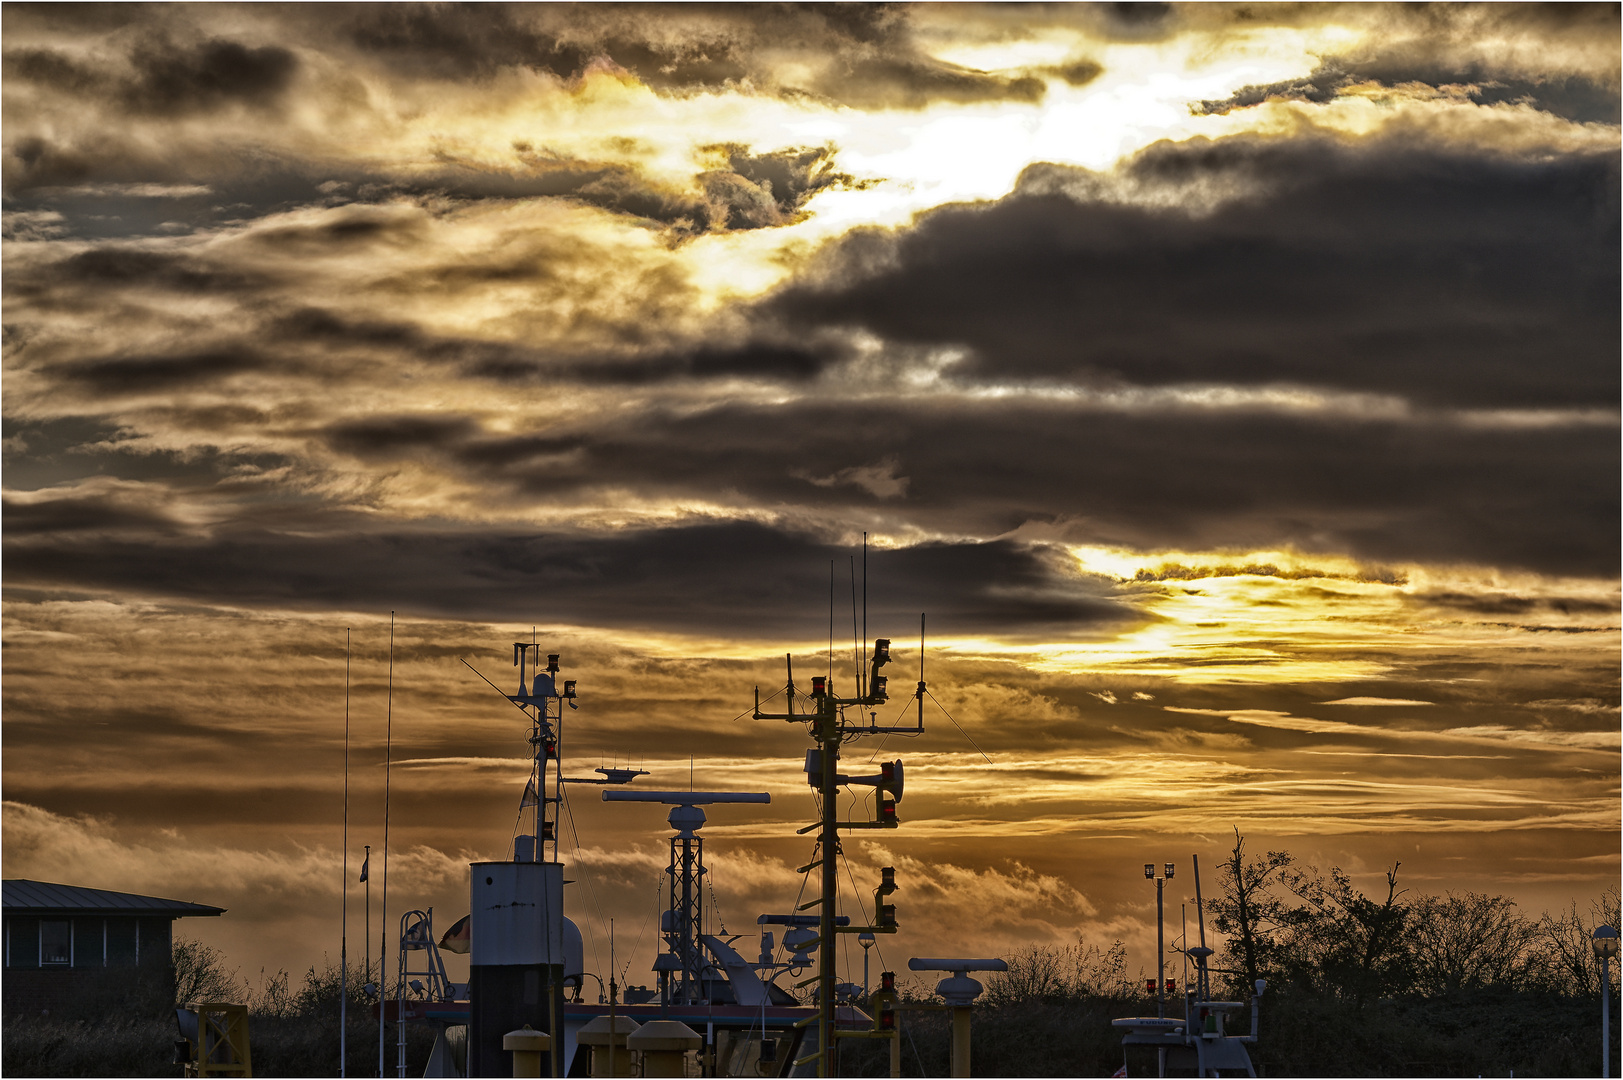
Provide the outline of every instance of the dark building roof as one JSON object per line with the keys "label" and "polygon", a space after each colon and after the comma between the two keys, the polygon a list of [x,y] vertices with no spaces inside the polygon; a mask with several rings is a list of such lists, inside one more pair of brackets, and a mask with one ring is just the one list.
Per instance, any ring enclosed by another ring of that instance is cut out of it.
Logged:
{"label": "dark building roof", "polygon": [[32,912],[174,917],[222,915],[225,909],[191,902],[23,879],[8,879],[0,883],[4,911],[9,914]]}

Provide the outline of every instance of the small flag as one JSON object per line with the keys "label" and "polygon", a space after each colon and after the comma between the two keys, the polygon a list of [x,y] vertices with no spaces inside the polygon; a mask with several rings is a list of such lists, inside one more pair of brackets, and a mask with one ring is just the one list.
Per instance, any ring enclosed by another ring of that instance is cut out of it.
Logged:
{"label": "small flag", "polygon": [[470,922],[471,916],[465,916],[450,927],[442,937],[439,943],[439,948],[449,952],[460,954],[467,954],[470,950]]}
{"label": "small flag", "polygon": [[521,803],[521,808],[539,805],[539,801],[533,779],[533,777],[527,783],[526,788]]}
{"label": "small flag", "polygon": [[367,882],[369,877],[369,853],[363,861],[363,865],[360,871],[359,882]]}
{"label": "small flag", "polygon": [[1124,1063],[1118,1070],[1111,1074],[1112,1077],[1128,1077],[1127,1065]]}

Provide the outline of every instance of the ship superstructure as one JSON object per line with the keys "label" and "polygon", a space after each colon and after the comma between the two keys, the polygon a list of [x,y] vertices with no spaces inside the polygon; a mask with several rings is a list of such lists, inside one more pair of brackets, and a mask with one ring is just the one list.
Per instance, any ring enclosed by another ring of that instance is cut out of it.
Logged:
{"label": "ship superstructure", "polygon": [[[617,1053],[616,1069],[630,1065],[640,1036],[648,1048],[645,1067],[663,1052],[686,1060],[703,1075],[829,1075],[834,1040],[841,1035],[895,1038],[894,1010],[863,1011],[864,993],[836,979],[834,946],[840,933],[863,934],[864,945],[896,929],[893,870],[885,867],[869,920],[837,915],[836,854],[839,829],[893,828],[903,788],[901,762],[885,762],[874,775],[847,775],[838,771],[841,746],[859,735],[922,731],[923,680],[918,681],[918,723],[898,727],[876,724],[873,710],[889,700],[882,668],[890,662],[889,640],[878,638],[852,698],[835,695],[822,675],[812,680],[811,694],[799,693],[789,673],[784,713],[762,713],[757,689],[755,717],[805,723],[816,747],[806,752],[805,773],[821,810],[821,821],[799,831],[817,833],[811,864],[818,894],[791,911],[760,914],[760,952],[751,959],[734,947],[736,939],[708,932],[705,896],[712,893],[704,860],[706,808],[771,802],[768,792],[626,790],[643,769],[600,768],[598,777],[564,776],[562,750],[565,710],[577,708],[577,680],[561,680],[558,654],[542,655],[535,643],[515,643],[518,692],[502,695],[526,717],[530,763],[508,859],[470,864],[470,915],[436,942],[431,911],[413,911],[403,920],[394,1000],[383,1003],[382,1015],[402,1023],[397,1068],[405,1076],[403,1024],[417,1020],[441,1027],[427,1075],[511,1076],[514,1050],[540,1054],[542,1075],[574,1075],[585,1067],[580,1054]],[[559,858],[560,818],[567,784],[605,785],[604,802],[665,804],[672,833],[653,991],[629,987],[623,1001],[612,971],[606,981],[585,971],[581,934],[565,915],[564,868]],[[874,788],[873,820],[838,821],[838,790],[852,784]],[[455,985],[445,974],[440,948],[469,953],[469,981]],[[588,977],[599,979],[599,1003],[583,1000]],[[448,1032],[465,1025],[462,1053]],[[813,969],[816,974],[787,986],[781,984]],[[888,989],[873,999],[882,1004],[896,996]],[[521,1034],[526,1026],[547,1039]]]}

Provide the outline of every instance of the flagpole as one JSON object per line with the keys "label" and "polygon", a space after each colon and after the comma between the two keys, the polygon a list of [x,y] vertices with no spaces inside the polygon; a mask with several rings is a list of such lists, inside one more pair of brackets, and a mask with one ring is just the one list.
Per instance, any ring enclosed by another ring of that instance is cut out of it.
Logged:
{"label": "flagpole", "polygon": [[394,612],[391,612],[387,718],[386,723],[385,824],[383,851],[383,889],[380,919],[379,1026],[378,1064],[380,1080],[385,1076],[385,1054],[384,1021],[387,1000],[386,991],[387,935],[387,888],[389,821],[389,782],[392,763],[392,679],[394,659]]}
{"label": "flagpole", "polygon": [[347,829],[348,817],[350,729],[349,716],[351,645],[351,631],[346,627],[345,734],[344,753],[342,850],[343,854],[343,879],[341,908],[340,993],[340,1063],[339,1074],[341,1078],[347,1076],[347,909],[348,863]]}

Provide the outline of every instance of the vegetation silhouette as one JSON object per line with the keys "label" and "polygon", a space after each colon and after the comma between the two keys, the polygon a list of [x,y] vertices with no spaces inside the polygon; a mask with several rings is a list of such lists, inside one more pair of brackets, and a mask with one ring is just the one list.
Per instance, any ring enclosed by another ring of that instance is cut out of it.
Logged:
{"label": "vegetation silhouette", "polygon": [[[1236,828],[1234,846],[1219,866],[1207,909],[1219,942],[1213,964],[1214,992],[1242,1001],[1258,977],[1270,982],[1261,1004],[1261,1038],[1251,1056],[1263,1076],[1359,1076],[1594,1075],[1599,1060],[1599,970],[1589,941],[1595,925],[1620,923],[1618,888],[1590,903],[1530,917],[1508,897],[1471,892],[1429,895],[1402,888],[1395,861],[1375,897],[1365,896],[1339,867],[1322,873],[1281,850],[1252,855]],[[261,975],[256,989],[209,946],[177,940],[174,981],[110,985],[85,995],[74,1011],[30,1016],[8,998],[1,1051],[8,1076],[175,1076],[173,1004],[200,997],[248,1002],[255,1073],[261,1076],[335,1075],[338,1070],[339,970],[310,968],[298,985],[283,971]],[[1079,936],[1072,945],[1032,944],[1005,954],[1010,970],[989,976],[973,1015],[972,1074],[1010,1076],[1109,1076],[1124,1062],[1119,1034],[1110,1020],[1155,1011],[1142,974],[1129,975],[1125,945],[1092,943]],[[905,1076],[943,1076],[948,1074],[949,1016],[943,1011],[904,1010],[899,1014]],[[376,1068],[377,1024],[361,988],[366,978],[353,967],[348,974],[348,1073],[367,1076]],[[889,1076],[889,1047],[878,1040],[842,1040],[838,1075]],[[431,1048],[432,1032],[421,1024],[408,1027],[408,1073],[419,1074]],[[904,1004],[933,1001],[932,982],[916,978],[899,983]],[[1620,1021],[1612,1026],[1612,1061],[1617,1063]],[[394,1068],[393,1029],[388,1031],[388,1068]],[[1618,1017],[1616,978],[1611,1006]]]}

